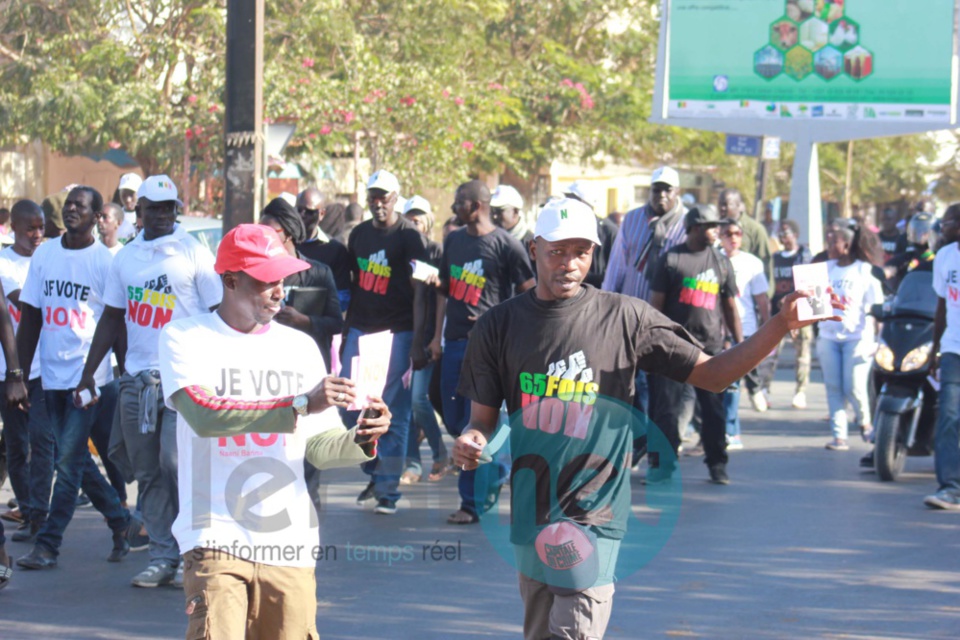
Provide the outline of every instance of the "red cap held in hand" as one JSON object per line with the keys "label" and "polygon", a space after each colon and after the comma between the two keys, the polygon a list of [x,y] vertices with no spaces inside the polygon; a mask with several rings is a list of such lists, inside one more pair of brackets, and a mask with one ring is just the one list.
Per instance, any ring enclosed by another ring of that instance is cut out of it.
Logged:
{"label": "red cap held in hand", "polygon": [[309,263],[291,256],[284,247],[283,243],[277,233],[270,227],[253,224],[241,224],[226,234],[219,246],[214,270],[219,274],[227,272],[243,272],[261,282],[277,282],[292,274],[308,269]]}

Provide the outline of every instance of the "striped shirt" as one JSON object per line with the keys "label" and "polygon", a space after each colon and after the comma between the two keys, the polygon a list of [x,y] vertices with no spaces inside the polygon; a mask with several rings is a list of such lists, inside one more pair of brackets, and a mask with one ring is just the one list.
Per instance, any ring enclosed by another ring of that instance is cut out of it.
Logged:
{"label": "striped shirt", "polygon": [[654,236],[656,225],[660,218],[652,217],[649,204],[629,212],[625,216],[613,246],[602,287],[605,290],[632,296],[650,302],[650,281],[652,277],[652,267],[668,250],[686,241],[686,231],[684,225],[686,210],[682,203],[678,203],[676,208],[664,216],[669,220],[668,225],[659,241]]}

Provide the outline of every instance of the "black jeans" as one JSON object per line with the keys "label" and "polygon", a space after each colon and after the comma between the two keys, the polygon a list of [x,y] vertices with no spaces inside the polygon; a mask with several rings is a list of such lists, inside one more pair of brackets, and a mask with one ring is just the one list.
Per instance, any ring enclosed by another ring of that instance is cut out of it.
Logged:
{"label": "black jeans", "polygon": [[[650,390],[650,416],[656,426],[660,428],[676,453],[681,441],[681,431],[686,425],[680,423],[682,416],[691,414],[685,406],[689,399],[685,398],[687,385],[659,375],[650,374],[648,378]],[[701,441],[704,449],[705,463],[709,466],[720,463],[726,464],[728,460],[726,449],[725,426],[725,414],[723,406],[723,395],[701,389],[695,388],[695,396],[700,405],[701,413]]]}

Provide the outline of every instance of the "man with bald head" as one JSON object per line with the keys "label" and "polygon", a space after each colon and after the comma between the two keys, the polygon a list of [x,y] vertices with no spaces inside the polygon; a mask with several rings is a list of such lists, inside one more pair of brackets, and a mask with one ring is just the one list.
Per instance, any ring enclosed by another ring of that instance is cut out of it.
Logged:
{"label": "man with bald head", "polygon": [[327,265],[333,273],[336,284],[341,309],[347,309],[350,301],[351,277],[351,260],[348,250],[342,242],[330,237],[319,226],[326,216],[327,202],[321,191],[315,187],[309,187],[300,193],[297,199],[296,208],[303,221],[306,232],[306,239],[297,245],[297,250],[307,258]]}
{"label": "man with bald head", "polygon": [[[400,189],[399,180],[389,171],[379,170],[370,177],[367,186],[367,203],[373,218],[355,226],[348,241],[353,279],[350,301],[346,316],[346,328],[342,357],[344,377],[351,377],[353,358],[359,354],[359,337],[365,334],[389,331],[393,334],[389,366],[382,396],[392,415],[390,430],[380,439],[377,459],[362,466],[373,479],[356,500],[359,504],[377,498],[376,514],[388,515],[396,512],[396,504],[400,497],[399,482],[405,459],[412,404],[412,391],[403,381],[412,361],[415,370],[426,366],[427,359],[423,336],[425,301],[423,286],[413,281],[411,261],[428,261],[429,255],[425,239],[414,225],[395,211]],[[345,424],[355,424],[357,412],[343,412]]]}
{"label": "man with bald head", "polygon": [[114,203],[105,203],[103,207],[103,211],[98,215],[97,228],[100,240],[111,252],[115,256],[124,245],[119,240],[119,230],[124,221],[124,213],[122,208],[118,205]]}

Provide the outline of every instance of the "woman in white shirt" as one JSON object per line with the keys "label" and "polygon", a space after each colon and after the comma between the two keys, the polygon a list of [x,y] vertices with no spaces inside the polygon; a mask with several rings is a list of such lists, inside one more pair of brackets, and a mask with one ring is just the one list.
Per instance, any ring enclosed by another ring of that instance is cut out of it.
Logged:
{"label": "woman in white shirt", "polygon": [[833,438],[825,447],[830,450],[843,451],[849,448],[847,442],[848,430],[845,401],[849,401],[854,410],[856,422],[863,437],[867,438],[872,430],[868,393],[869,376],[871,360],[876,348],[876,321],[868,315],[871,306],[883,300],[881,284],[872,273],[872,265],[861,236],[868,233],[851,220],[849,225],[836,225],[827,233],[828,269],[831,287],[845,307],[839,321],[825,321],[821,323],[817,349],[826,388]]}

